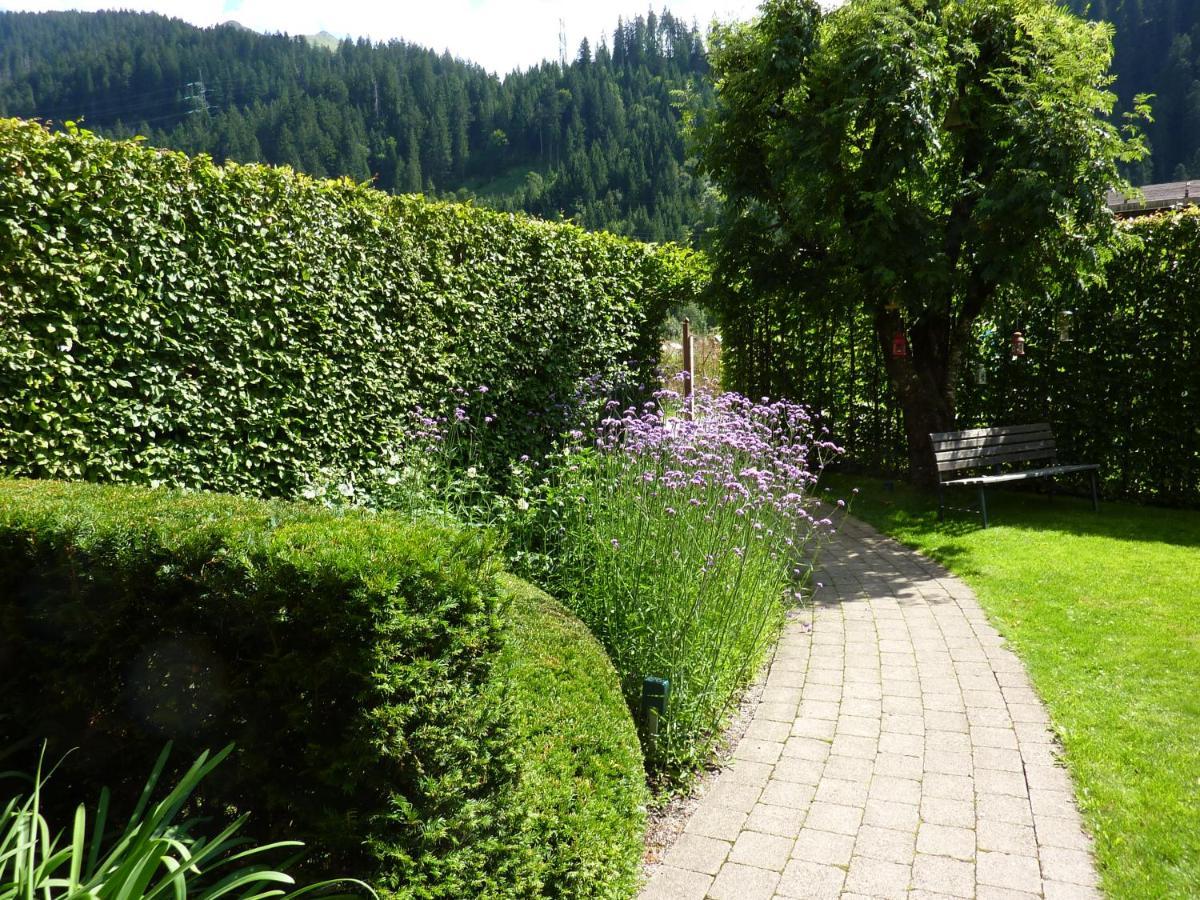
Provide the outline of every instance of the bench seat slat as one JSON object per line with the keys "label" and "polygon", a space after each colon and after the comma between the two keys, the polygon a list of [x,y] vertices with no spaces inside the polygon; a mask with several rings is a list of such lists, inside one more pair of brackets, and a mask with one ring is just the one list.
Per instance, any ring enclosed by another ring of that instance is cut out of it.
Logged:
{"label": "bench seat slat", "polygon": [[1051,439],[1025,442],[1017,444],[1008,444],[984,447],[937,451],[934,458],[939,462],[962,461],[969,461],[978,460],[980,464],[986,464],[995,458],[1003,456],[1014,456],[1021,453],[1034,453],[1038,451],[1055,449],[1055,442]]}
{"label": "bench seat slat", "polygon": [[976,486],[1047,477],[1055,475],[1083,471],[1098,470],[1100,465],[1092,464],[1084,465],[1069,465],[1048,467],[1040,469],[996,475],[980,476],[953,480],[942,482],[946,486]]}
{"label": "bench seat slat", "polygon": [[937,467],[939,472],[956,471],[964,469],[979,468],[1009,463],[1033,462],[1040,460],[1053,460],[1058,451],[1051,446],[1046,448],[1024,451],[1000,453],[983,457],[975,457],[965,460],[937,460]]}
{"label": "bench seat slat", "polygon": [[1035,423],[1037,424],[969,429],[958,431],[943,432],[930,434],[931,441],[937,442],[941,440],[996,436],[1011,434],[1018,434],[1040,430],[1051,431],[1049,423]]}
{"label": "bench seat slat", "polygon": [[934,452],[944,452],[952,450],[993,447],[1047,440],[1053,440],[1053,433],[1048,429],[1029,432],[1023,432],[1019,434],[957,439],[947,439],[939,441],[932,441]]}

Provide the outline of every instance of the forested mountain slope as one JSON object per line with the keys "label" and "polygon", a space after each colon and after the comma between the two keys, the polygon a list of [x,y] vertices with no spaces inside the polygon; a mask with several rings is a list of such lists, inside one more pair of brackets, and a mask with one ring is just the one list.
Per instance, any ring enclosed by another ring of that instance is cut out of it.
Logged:
{"label": "forested mountain slope", "polygon": [[1111,22],[1116,26],[1114,72],[1117,76],[1116,89],[1126,110],[1136,93],[1151,93],[1156,96],[1152,102],[1154,122],[1146,126],[1153,153],[1140,171],[1131,173],[1134,181],[1145,183],[1200,177],[1200,0],[1068,0],[1071,8],[1092,18]]}
{"label": "forested mountain slope", "polygon": [[406,43],[343,42],[331,51],[301,38],[256,33],[233,23],[204,30],[154,13],[0,13],[0,115],[82,120],[85,127],[116,138],[144,134],[152,144],[228,159],[286,164],[317,176],[348,175],[391,191],[471,195],[490,205],[553,217],[572,217],[582,225],[652,240],[687,240],[701,215],[702,187],[685,170],[677,100],[684,90],[703,103],[711,96],[702,35],[665,12],[618,22],[611,39],[592,48],[586,40],[566,67],[552,62],[499,79],[473,64]]}

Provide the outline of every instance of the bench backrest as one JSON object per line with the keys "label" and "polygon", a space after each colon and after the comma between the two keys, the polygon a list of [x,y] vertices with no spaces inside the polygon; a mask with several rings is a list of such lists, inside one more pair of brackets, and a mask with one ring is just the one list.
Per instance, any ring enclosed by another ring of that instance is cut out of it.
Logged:
{"label": "bench backrest", "polygon": [[930,434],[940,481],[948,474],[962,470],[1003,464],[1042,461],[1052,462],[1056,456],[1055,441],[1049,424],[1039,424],[970,429],[961,431],[934,433]]}

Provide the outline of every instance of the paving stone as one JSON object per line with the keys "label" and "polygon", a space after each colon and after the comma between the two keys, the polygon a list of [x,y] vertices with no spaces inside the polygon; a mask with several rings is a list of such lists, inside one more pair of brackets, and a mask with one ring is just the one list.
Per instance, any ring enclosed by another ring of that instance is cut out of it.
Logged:
{"label": "paving stone", "polygon": [[968,720],[964,713],[935,710],[927,710],[924,715],[924,721],[927,728],[943,731],[966,733],[968,729]]}
{"label": "paving stone", "polygon": [[969,801],[974,799],[975,791],[975,783],[973,777],[958,775],[951,775],[933,772],[924,774],[923,783],[923,791],[926,796]]}
{"label": "paving stone", "polygon": [[1063,818],[1048,816],[1038,816],[1035,820],[1036,836],[1037,844],[1053,847],[1059,847],[1076,850],[1089,850],[1091,845],[1090,840],[1082,828],[1077,817]]}
{"label": "paving stone", "polygon": [[1028,795],[1028,788],[1023,773],[980,768],[976,768],[974,775],[975,786],[978,793],[983,794],[987,793],[1005,795],[1024,798]]}
{"label": "paving stone", "polygon": [[1010,728],[1002,728],[982,726],[971,726],[970,735],[972,743],[977,747],[991,747],[1005,749],[1018,750],[1018,743],[1016,733]]}
{"label": "paving stone", "polygon": [[830,778],[827,770],[816,790],[815,800],[819,801],[856,807],[864,806],[867,798],[868,790],[868,782],[843,780]]}
{"label": "paving stone", "polygon": [[1043,886],[1045,900],[1103,900],[1103,895],[1097,888],[1074,884],[1050,881],[1044,881]]}
{"label": "paving stone", "polygon": [[1090,887],[1095,886],[1098,882],[1091,854],[1084,851],[1053,847],[1041,847],[1040,854],[1042,873],[1047,880],[1077,884]]}
{"label": "paving stone", "polygon": [[[794,839],[800,832],[806,811],[763,803],[758,803],[745,819],[744,824],[747,829]],[[720,837],[724,835],[711,835]]]}
{"label": "paving stone", "polygon": [[708,897],[714,900],[770,900],[780,879],[780,873],[760,868],[730,862],[723,866],[710,887]]}
{"label": "paving stone", "polygon": [[931,856],[917,853],[912,870],[912,884],[915,889],[922,889],[946,894],[954,897],[967,898],[974,897],[976,884],[974,864],[941,856]]}
{"label": "paving stone", "polygon": [[1029,826],[1033,826],[1033,819],[1028,800],[1022,797],[1013,797],[991,794],[982,794],[977,797],[977,812],[980,820],[991,820]]}
{"label": "paving stone", "polygon": [[809,809],[806,821],[806,826],[816,829],[849,835],[855,835],[862,821],[863,809],[851,806],[822,802],[813,802]]}
{"label": "paving stone", "polygon": [[871,760],[862,758],[831,755],[826,761],[822,776],[829,778],[848,781],[869,782],[877,770]]}
{"label": "paving stone", "polygon": [[744,830],[738,837],[729,853],[728,860],[731,862],[781,872],[790,857],[794,843],[794,839],[772,834]]}
{"label": "paving stone", "polygon": [[923,761],[921,757],[881,752],[876,757],[874,764],[874,773],[879,775],[918,780],[923,779]]}
{"label": "paving stone", "polygon": [[685,828],[686,832],[726,841],[735,841],[747,820],[747,814],[741,811],[724,807],[701,804],[688,821]]}
{"label": "paving stone", "polygon": [[903,755],[922,756],[925,750],[925,740],[923,735],[891,732],[883,732],[878,741],[878,751]]}
{"label": "paving stone", "polygon": [[870,785],[869,796],[874,799],[878,799],[909,804],[919,804],[922,796],[922,785],[920,781],[895,777],[886,775],[876,775]]}
{"label": "paving stone", "polygon": [[901,831],[864,824],[859,830],[854,846],[854,855],[862,856],[911,866],[915,852],[913,833],[906,831]]}
{"label": "paving stone", "polygon": [[668,851],[663,859],[666,865],[710,875],[716,875],[727,856],[731,843],[689,833],[685,831]]}
{"label": "paving stone", "polygon": [[842,688],[838,685],[833,685],[814,682],[810,682],[804,686],[801,696],[804,701],[840,703],[842,697]]}
{"label": "paving stone", "polygon": [[969,734],[965,732],[942,731],[930,729],[926,733],[925,740],[928,747],[947,752],[970,753],[973,747]]}
{"label": "paving stone", "polygon": [[940,825],[964,828],[974,828],[976,818],[975,805],[969,801],[965,801],[925,796],[922,800],[920,808],[922,821]]}
{"label": "paving stone", "polygon": [[1023,772],[1023,762],[1020,754],[1016,749],[976,746],[973,753],[973,765],[978,768],[992,769],[1015,772]]}
{"label": "paving stone", "polygon": [[791,734],[791,725],[786,722],[780,722],[771,720],[756,718],[746,729],[745,737],[760,740],[779,742],[785,742]]}
{"label": "paving stone", "polygon": [[922,715],[926,708],[920,698],[903,696],[889,696],[882,699],[880,704],[882,712],[901,715]]}
{"label": "paving stone", "polygon": [[846,684],[843,691],[843,698],[849,698],[875,700],[880,700],[883,696],[882,687],[878,684],[858,683]]}
{"label": "paving stone", "polygon": [[854,836],[834,833],[807,827],[801,830],[792,850],[793,858],[828,864],[843,866],[847,865],[851,858],[855,843]]}
{"label": "paving stone", "polygon": [[769,764],[773,764],[778,761],[784,749],[784,744],[779,742],[758,740],[753,738],[742,738],[734,754],[735,758]]}
{"label": "paving stone", "polygon": [[845,880],[845,870],[835,866],[804,860],[792,860],[787,866],[776,888],[778,895],[791,898],[803,898],[803,900],[838,900]]}
{"label": "paving stone", "polygon": [[882,715],[882,732],[911,735],[925,735],[925,725],[923,717],[913,715],[889,714]]}
{"label": "paving stone", "polygon": [[886,801],[868,799],[864,812],[864,824],[904,831],[915,834],[920,820],[919,806]]}
{"label": "paving stone", "polygon": [[708,890],[713,881],[713,876],[664,865],[658,867],[640,894],[640,900],[704,900],[708,895]]}
{"label": "paving stone", "polygon": [[980,884],[977,887],[976,900],[1039,900],[1043,896],[1039,893],[1030,893],[1006,888]]}
{"label": "paving stone", "polygon": [[953,826],[940,825],[926,821],[921,823],[917,836],[916,851],[923,854],[951,857],[965,861],[975,860],[976,850],[976,834],[973,829]]}
{"label": "paving stone", "polygon": [[1038,858],[1031,856],[1024,856],[981,850],[976,861],[977,879],[979,883],[1018,890],[1036,894],[1041,893],[1042,881]]}
{"label": "paving stone", "polygon": [[925,693],[922,698],[924,708],[928,710],[954,712],[961,712],[966,708],[960,693],[956,691],[952,693]]}
{"label": "paving stone", "polygon": [[839,704],[835,702],[802,700],[797,714],[802,718],[810,718],[836,720],[839,714],[840,708]]}
{"label": "paving stone", "polygon": [[826,764],[813,761],[794,758],[782,758],[773,769],[773,776],[775,780],[800,783],[813,786],[818,785]]}
{"label": "paving stone", "polygon": [[767,783],[758,799],[759,802],[798,810],[807,810],[815,792],[815,787],[807,784],[773,779]]}
{"label": "paving stone", "polygon": [[[843,714],[836,722],[836,733],[873,738],[877,738],[880,734],[881,726],[879,717],[873,718]],[[848,702],[871,702],[869,701],[843,701],[843,710]]]}
{"label": "paving stone", "polygon": [[965,717],[973,727],[994,727],[1011,729],[1013,725],[1008,709],[1001,709],[986,707],[973,707],[966,712]]}
{"label": "paving stone", "polygon": [[1031,787],[1029,793],[1029,802],[1034,814],[1040,816],[1062,817],[1068,815],[1075,810],[1074,799],[1070,793],[1037,789]]}
{"label": "paving stone", "polygon": [[829,755],[831,746],[829,742],[814,738],[794,736],[788,738],[783,747],[781,756],[791,758],[797,758],[823,762]]}
{"label": "paving stone", "polygon": [[1069,794],[1073,790],[1069,776],[1065,769],[1058,766],[1032,765],[1026,762],[1024,774],[1030,789],[1039,790],[1056,791]]}
{"label": "paving stone", "polygon": [[845,886],[846,892],[855,892],[880,900],[906,900],[911,870],[909,865],[856,855],[851,861],[848,871]]}
{"label": "paving stone", "polygon": [[748,813],[757,801],[762,789],[753,784],[741,782],[718,779],[704,796],[704,804],[722,806]]}
{"label": "paving stone", "polygon": [[1034,829],[1028,826],[981,818],[976,827],[978,848],[982,851],[992,851],[1025,856],[1037,856],[1037,845]]}
{"label": "paving stone", "polygon": [[836,722],[832,720],[812,719],[798,719],[791,725],[791,734],[795,736],[809,737],[829,741],[835,736]]}
{"label": "paving stone", "polygon": [[734,760],[732,764],[720,774],[721,780],[763,787],[772,774],[774,768],[768,764],[746,760]]}
{"label": "paving stone", "polygon": [[[802,696],[802,689],[798,687],[775,686],[767,685],[764,689],[760,699],[761,703],[769,703],[790,704],[797,708]],[[805,686],[803,690],[807,690],[809,686]]]}
{"label": "paving stone", "polygon": [[790,723],[795,720],[798,707],[798,703],[782,702],[761,702],[755,712],[755,717],[786,723]]}

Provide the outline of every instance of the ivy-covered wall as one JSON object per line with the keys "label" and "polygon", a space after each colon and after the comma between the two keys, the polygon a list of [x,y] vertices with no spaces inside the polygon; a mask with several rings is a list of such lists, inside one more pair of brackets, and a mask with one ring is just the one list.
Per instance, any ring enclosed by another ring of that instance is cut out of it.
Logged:
{"label": "ivy-covered wall", "polygon": [[563,225],[414,197],[393,197],[347,180],[320,181],[282,169],[251,165],[222,165],[129,142],[110,142],[84,132],[52,133],[35,123],[0,119],[0,423],[0,474],[158,484],[271,496],[290,496],[317,470],[355,471],[369,465],[402,438],[416,408],[445,409],[456,386],[474,391],[476,403],[501,411],[482,440],[485,457],[498,463],[539,447],[561,427],[559,408],[587,377],[608,375],[632,360],[648,371],[666,308],[693,300],[700,278],[693,253],[672,246],[656,247]]}

